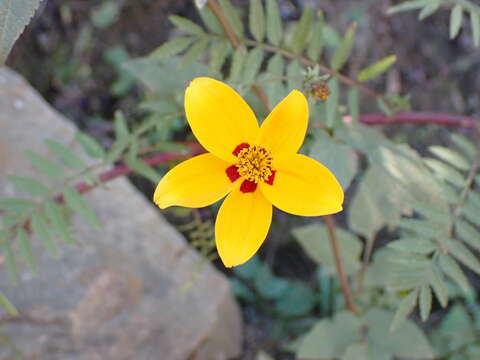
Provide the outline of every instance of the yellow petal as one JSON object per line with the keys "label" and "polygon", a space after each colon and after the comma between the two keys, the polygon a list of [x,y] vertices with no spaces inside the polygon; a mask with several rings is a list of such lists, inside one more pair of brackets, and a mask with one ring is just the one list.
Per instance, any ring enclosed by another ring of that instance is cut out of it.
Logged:
{"label": "yellow petal", "polygon": [[304,95],[297,90],[294,90],[275,107],[262,124],[259,136],[257,143],[270,151],[273,155],[277,155],[287,153],[296,153],[304,141],[305,134],[308,126],[308,104]]}
{"label": "yellow petal", "polygon": [[219,200],[227,194],[235,185],[229,179],[226,174],[226,169],[230,164],[218,158],[211,154],[202,154],[185,161],[176,166],[167,173],[161,180],[157,186],[154,195],[154,201],[161,209],[174,205],[194,208],[207,206]]}
{"label": "yellow petal", "polygon": [[271,201],[273,205],[283,211],[297,215],[306,216],[318,216],[330,214],[341,211],[344,197],[343,190],[333,174],[324,166],[318,162],[304,155],[298,154],[290,154],[274,158],[273,166],[276,170],[273,185],[262,183],[260,185],[261,190],[267,199]]}
{"label": "yellow petal", "polygon": [[194,79],[186,90],[185,97],[185,108],[187,119],[196,138],[209,152],[229,162],[234,162],[235,158],[232,153],[239,144],[244,143],[253,144],[258,135],[259,129],[255,115],[246,102],[242,99],[240,95],[227,85],[214,79],[202,77]]}
{"label": "yellow petal", "polygon": [[265,239],[267,235],[271,222],[272,214],[272,207],[270,203],[262,194],[258,189],[252,193],[243,193],[238,189],[234,189],[227,197],[221,206],[217,216],[215,227],[216,246],[220,257],[226,267],[236,266],[244,263],[250,259],[257,251]]}

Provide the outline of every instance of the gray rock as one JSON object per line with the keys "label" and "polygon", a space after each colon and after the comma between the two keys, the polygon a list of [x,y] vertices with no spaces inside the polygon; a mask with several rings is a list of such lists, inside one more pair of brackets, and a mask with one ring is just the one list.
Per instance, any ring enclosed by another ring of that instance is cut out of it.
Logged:
{"label": "gray rock", "polygon": [[[11,285],[2,266],[0,273],[0,289],[18,308],[23,317],[16,319],[0,315],[4,332],[24,354],[26,359],[68,360],[177,359],[225,359],[239,355],[242,341],[240,312],[230,293],[228,281],[208,263],[199,266],[202,260],[196,252],[189,247],[179,233],[166,222],[149,199],[145,199],[125,178],[119,178],[88,193],[86,197],[104,226],[100,232],[95,230],[74,217],[76,245],[60,245],[61,255],[55,259],[45,252],[36,237],[32,237],[39,264],[39,276],[34,277],[21,265],[21,282],[16,286]],[[44,139],[52,138],[70,145],[74,143],[75,127],[47,105],[43,100],[22,78],[5,68],[0,68],[0,198],[18,195],[12,185],[7,183],[6,174],[33,175],[33,170],[23,156],[24,149],[31,149],[47,155]],[[7,359],[8,351],[3,345],[0,349],[0,359]]]}

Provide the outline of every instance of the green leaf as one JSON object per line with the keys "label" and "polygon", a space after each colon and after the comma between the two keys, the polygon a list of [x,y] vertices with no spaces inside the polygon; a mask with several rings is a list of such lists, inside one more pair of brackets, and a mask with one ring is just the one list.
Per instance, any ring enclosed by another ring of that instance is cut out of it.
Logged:
{"label": "green leaf", "polygon": [[304,50],[310,30],[313,16],[313,12],[311,7],[308,2],[299,21],[296,25],[293,34],[291,42],[291,48],[294,53],[300,53]]}
{"label": "green leaf", "polygon": [[336,177],[344,190],[348,189],[350,184],[358,170],[358,160],[355,152],[351,147],[335,140],[324,131],[319,131],[311,148],[309,156],[326,166]]}
{"label": "green leaf", "polygon": [[431,285],[441,306],[446,308],[448,301],[448,289],[444,279],[442,275],[433,264],[430,268],[429,276]]}
{"label": "green leaf", "polygon": [[18,280],[18,275],[17,264],[15,255],[11,246],[11,239],[7,238],[3,239],[2,241],[2,245],[4,257],[4,262],[7,268],[8,273],[11,281],[13,284],[17,284]]}
{"label": "green leaf", "polygon": [[284,87],[282,83],[282,79],[284,75],[284,70],[285,66],[283,58],[280,54],[275,54],[269,61],[267,67],[268,79],[269,77],[267,88],[267,94],[270,104],[276,104],[283,98],[284,94]]}
{"label": "green leaf", "polygon": [[32,214],[31,222],[32,230],[41,240],[44,246],[50,255],[54,256],[58,256],[58,251],[50,235],[45,219],[43,214],[36,212]]}
{"label": "green leaf", "polygon": [[37,204],[33,201],[28,199],[18,198],[9,198],[5,199],[0,199],[0,210],[10,211],[12,212],[21,213],[26,212],[33,209]]}
{"label": "green leaf", "polygon": [[439,264],[444,273],[448,276],[460,286],[463,290],[468,291],[470,287],[468,280],[460,266],[457,263],[457,262],[447,255],[443,255],[439,257]]}
{"label": "green leaf", "polygon": [[105,152],[101,145],[92,137],[86,133],[78,132],[76,135],[76,139],[80,144],[85,152],[87,154],[92,158],[102,158],[105,156]]}
{"label": "green leaf", "polygon": [[44,141],[50,152],[54,154],[61,163],[68,167],[72,169],[81,169],[86,167],[85,162],[76,154],[70,149],[66,146],[54,140],[49,139]]}
{"label": "green leaf", "polygon": [[442,230],[442,229],[437,226],[433,225],[429,222],[424,220],[418,219],[404,219],[399,220],[398,226],[404,229],[427,238],[435,238],[439,236]]}
{"label": "green leaf", "polygon": [[142,160],[134,156],[130,155],[126,157],[126,164],[136,173],[148,179],[153,183],[157,184],[161,178],[157,171],[155,170],[149,165]]}
{"label": "green leaf", "polygon": [[386,57],[371,65],[366,68],[362,69],[357,76],[357,80],[360,82],[364,82],[377,76],[383,73],[389,69],[396,61],[396,55],[392,55]]}
{"label": "green leaf", "polygon": [[435,176],[441,180],[447,181],[456,186],[463,187],[465,180],[461,173],[459,171],[444,163],[435,159],[425,158],[424,160],[426,165],[433,170]]}
{"label": "green leaf", "polygon": [[180,68],[184,68],[186,67],[195,61],[205,52],[208,45],[208,40],[206,39],[202,39],[198,41],[186,52],[184,56],[182,61],[179,66]]}
{"label": "green leaf", "polygon": [[68,224],[64,216],[60,207],[53,200],[49,200],[45,202],[45,211],[48,218],[51,223],[53,230],[57,232],[60,236],[62,240],[66,243],[72,244],[74,241],[71,235],[70,229]]}
{"label": "green leaf", "polygon": [[233,268],[233,272],[237,275],[243,279],[248,280],[250,280],[254,278],[256,274],[260,272],[264,265],[261,262],[258,256],[254,256],[247,262],[246,263],[239,266]]}
{"label": "green leaf", "polygon": [[406,320],[408,316],[414,309],[417,303],[418,291],[412,291],[410,294],[403,298],[398,306],[393,319],[389,331],[393,332],[401,326]]}
{"label": "green leaf", "polygon": [[222,35],[224,32],[223,28],[218,20],[215,16],[211,11],[209,7],[206,6],[201,8],[197,8],[199,14],[203,22],[207,28],[207,29],[213,33]]}
{"label": "green leaf", "polygon": [[186,18],[175,15],[169,15],[169,20],[180,30],[188,34],[200,36],[202,36],[205,34],[202,28],[198,25],[190,20]]}
{"label": "green leaf", "polygon": [[419,301],[420,312],[422,321],[425,322],[428,318],[431,311],[432,303],[432,293],[430,287],[427,285],[423,285],[420,290]]}
{"label": "green leaf", "polygon": [[348,103],[348,107],[353,124],[354,123],[358,123],[360,111],[359,102],[359,92],[358,88],[354,87],[352,87],[348,92],[348,97],[347,99]]}
{"label": "green leaf", "polygon": [[250,31],[254,37],[258,42],[263,42],[265,34],[265,18],[263,6],[261,0],[251,0],[250,2],[249,23],[249,27]]}
{"label": "green leaf", "polygon": [[426,337],[420,328],[412,320],[407,320],[397,329],[393,335],[389,331],[392,321],[392,315],[390,312],[376,308],[373,308],[364,316],[368,333],[368,338],[371,346],[378,351],[389,354],[389,357],[385,356],[380,359],[393,359],[391,358],[402,359],[433,359],[434,355],[433,351]]}
{"label": "green leaf", "polygon": [[13,213],[3,213],[1,219],[5,229],[6,228],[12,227],[16,225],[18,225],[23,222],[23,218],[21,214]]}
{"label": "green leaf", "polygon": [[[361,336],[361,330],[363,323],[362,319],[356,317],[352,314],[343,310],[342,312],[337,312],[332,320],[325,319],[318,321],[315,325],[303,338],[297,351],[296,355],[298,359],[339,359],[343,354],[349,345],[362,341]],[[370,339],[370,330],[368,336]]]}
{"label": "green leaf", "polygon": [[0,65],[4,63],[13,45],[33,16],[40,3],[40,0],[2,0],[0,7]]}
{"label": "green leaf", "polygon": [[266,10],[267,22],[267,37],[270,42],[275,46],[279,46],[281,42],[283,34],[282,20],[281,19],[277,1],[275,0],[267,0]]}
{"label": "green leaf", "polygon": [[469,170],[470,166],[469,162],[460,154],[448,148],[434,145],[429,147],[428,150],[439,158],[453,166],[461,170]]}
{"label": "green leaf", "polygon": [[19,248],[25,258],[27,264],[29,268],[33,274],[38,274],[38,267],[37,263],[28,234],[26,232],[23,228],[19,228],[17,233],[17,237]]}
{"label": "green leaf", "polygon": [[387,10],[387,14],[390,15],[400,12],[406,11],[423,8],[425,6],[430,3],[431,0],[413,0],[411,1],[406,1],[398,5],[391,7]]}
{"label": "green leaf", "polygon": [[368,239],[373,239],[376,232],[386,225],[395,225],[401,217],[401,211],[398,207],[396,199],[397,196],[402,197],[404,192],[388,177],[386,177],[384,172],[377,166],[370,166],[364,175],[353,197],[347,216],[349,228],[358,233],[363,235]]}
{"label": "green leaf", "polygon": [[19,315],[18,311],[17,310],[13,304],[7,299],[3,293],[0,293],[0,305],[11,315],[15,316]]}
{"label": "green leaf", "polygon": [[319,12],[318,20],[313,24],[311,31],[311,37],[309,41],[309,45],[307,48],[307,54],[310,59],[314,61],[318,61],[320,56],[321,56],[324,44],[323,37],[323,19],[322,14],[323,13]]}
{"label": "green leaf", "polygon": [[472,162],[475,157],[476,157],[477,151],[475,146],[470,140],[463,136],[457,133],[454,133],[450,135],[450,139]]}
{"label": "green leaf", "polygon": [[412,253],[426,255],[431,253],[437,249],[437,245],[428,239],[424,239],[416,237],[409,237],[391,242],[387,246],[390,248],[408,253]]}
{"label": "green leaf", "polygon": [[480,46],[480,14],[477,13],[472,10],[470,10],[470,18],[472,33],[474,44],[474,46]]}
{"label": "green leaf", "polygon": [[303,315],[308,313],[312,310],[315,305],[315,294],[311,288],[307,286],[302,283],[297,283],[290,285],[288,289],[284,291],[284,295],[275,303],[275,309],[283,315],[288,316],[298,316]]}
{"label": "green leaf", "polygon": [[[323,265],[332,275],[336,271],[333,254],[330,243],[327,228],[323,225],[315,224],[304,226],[293,229],[293,234],[309,257],[318,263]],[[341,228],[337,228],[336,233],[341,256],[346,274],[351,274],[357,271],[360,266],[360,257],[362,245],[359,239],[351,233]]]}
{"label": "green leaf", "polygon": [[447,209],[440,209],[434,204],[427,203],[422,201],[415,201],[412,205],[414,210],[422,215],[426,218],[431,220],[437,223],[442,224],[448,223],[450,219],[450,215]]}
{"label": "green leaf", "polygon": [[65,201],[67,205],[72,211],[77,213],[83,217],[88,223],[98,230],[101,230],[101,225],[97,217],[94,212],[81,195],[78,191],[71,187],[66,187],[63,192]]}
{"label": "green leaf", "polygon": [[421,21],[425,19],[431,15],[436,11],[437,11],[440,5],[440,2],[431,2],[433,3],[429,3],[423,7],[423,8],[420,12],[418,18]]}
{"label": "green leaf", "polygon": [[174,56],[185,50],[196,38],[190,37],[178,37],[174,39],[164,43],[159,47],[150,53],[149,57],[153,59],[160,59],[169,57]]}
{"label": "green leaf", "polygon": [[237,48],[234,53],[232,59],[232,64],[230,68],[229,81],[233,83],[236,83],[240,81],[240,77],[242,73],[243,67],[246,59],[247,51],[244,46],[240,46],[242,47]]}
{"label": "green leaf", "polygon": [[350,56],[353,46],[355,38],[356,28],[357,27],[356,23],[352,23],[354,24],[350,25],[340,43],[336,47],[331,60],[331,66],[334,71],[339,71],[345,64]]}
{"label": "green leaf", "polygon": [[452,39],[456,37],[457,36],[462,24],[463,11],[463,7],[459,4],[456,4],[450,14],[450,39]]}
{"label": "green leaf", "polygon": [[120,139],[127,138],[130,136],[130,132],[128,127],[127,122],[123,113],[121,110],[116,110],[114,116],[114,125],[115,135],[116,139]]}
{"label": "green leaf", "polygon": [[25,155],[27,158],[37,170],[48,177],[52,179],[62,179],[64,176],[64,172],[62,167],[58,164],[49,159],[34,152],[30,150],[25,151]]}
{"label": "green leaf", "polygon": [[213,42],[211,48],[210,52],[209,65],[209,74],[212,76],[219,74],[224,63],[229,53],[229,43],[226,39],[222,41]]}
{"label": "green leaf", "polygon": [[227,20],[229,22],[233,29],[235,33],[239,38],[243,38],[243,24],[241,19],[238,13],[238,9],[237,9],[231,4],[230,0],[219,0],[220,5]]}
{"label": "green leaf", "polygon": [[245,70],[243,76],[243,82],[247,83],[251,83],[255,80],[259,70],[262,63],[264,53],[261,48],[255,48],[249,52],[246,59],[245,66]]}
{"label": "green leaf", "polygon": [[392,110],[382,97],[377,97],[377,105],[380,110],[386,115],[388,116],[392,116],[393,115],[393,111]]}
{"label": "green leaf", "polygon": [[326,115],[325,126],[330,129],[334,127],[338,120],[338,105],[340,88],[338,78],[333,78],[328,82],[328,86],[330,90],[330,95],[326,101]]}
{"label": "green leaf", "polygon": [[296,89],[301,90],[302,86],[302,67],[299,62],[298,60],[292,60],[287,66],[287,71],[286,69],[287,77],[287,86],[289,91]]}
{"label": "green leaf", "polygon": [[232,291],[235,296],[236,297],[242,300],[250,302],[254,302],[255,300],[255,295],[243,282],[236,278],[230,278],[230,283]]}
{"label": "green leaf", "polygon": [[18,189],[30,195],[35,196],[44,196],[50,192],[49,188],[44,185],[37,180],[33,178],[28,177],[14,176],[13,175],[7,177],[9,181],[13,183]]}
{"label": "green leaf", "polygon": [[480,233],[471,225],[466,221],[461,220],[457,221],[455,226],[456,232],[462,239],[466,243],[478,251],[480,251]]}
{"label": "green leaf", "polygon": [[480,262],[474,254],[464,245],[459,241],[454,240],[448,242],[448,247],[451,254],[457,259],[472,270],[478,274],[480,274]]}
{"label": "green leaf", "polygon": [[254,281],[255,288],[259,294],[263,297],[267,299],[277,299],[283,296],[287,290],[289,286],[289,282],[285,279],[274,276],[268,266],[265,265],[255,274]]}

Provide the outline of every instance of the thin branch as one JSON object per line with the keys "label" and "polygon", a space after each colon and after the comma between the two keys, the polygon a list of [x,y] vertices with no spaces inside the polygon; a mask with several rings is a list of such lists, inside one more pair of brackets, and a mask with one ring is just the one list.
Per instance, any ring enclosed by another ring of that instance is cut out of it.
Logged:
{"label": "thin branch", "polygon": [[[360,122],[367,125],[380,125],[408,123],[417,124],[435,124],[445,126],[449,126],[467,128],[474,128],[475,126],[480,124],[480,119],[478,118],[444,113],[422,112],[402,112],[390,116],[378,113],[364,114],[359,117]],[[352,122],[351,116],[343,116],[343,122]]]}
{"label": "thin branch", "polygon": [[376,92],[365,85],[354,80],[322,64],[309,59],[302,55],[294,53],[286,49],[281,48],[277,47],[267,44],[262,44],[250,39],[245,39],[245,43],[251,45],[262,48],[267,51],[280,54],[289,59],[297,60],[304,64],[312,67],[316,66],[325,73],[326,73],[339,79],[342,83],[359,88],[363,92],[373,97],[382,97],[382,95]]}
{"label": "thin branch", "polygon": [[[222,10],[218,3],[214,0],[207,0],[208,5],[212,12],[219,21],[225,32],[234,49],[238,49],[240,47],[240,43],[232,27],[229,23]],[[253,85],[253,88],[261,103],[267,113],[269,110],[268,98],[262,88],[258,85]]]}
{"label": "thin branch", "polygon": [[329,238],[333,253],[335,262],[336,268],[345,300],[347,308],[354,314],[359,314],[355,306],[351,292],[349,286],[348,280],[345,273],[340,253],[340,250],[336,233],[335,221],[332,215],[327,215],[322,217],[323,218],[328,230]]}
{"label": "thin branch", "polygon": [[[80,182],[73,187],[80,193],[84,193],[89,191],[101,184],[108,182],[120,176],[132,174],[134,171],[124,163],[120,163],[111,169],[101,173],[98,177],[99,183],[91,184],[84,182]],[[203,152],[203,148],[197,143],[193,143],[189,145],[190,151],[184,154],[172,152],[168,153],[157,153],[151,156],[146,157],[142,159],[147,165],[154,166],[176,160],[186,159]],[[63,202],[63,194],[59,194],[55,196],[55,201]]]}

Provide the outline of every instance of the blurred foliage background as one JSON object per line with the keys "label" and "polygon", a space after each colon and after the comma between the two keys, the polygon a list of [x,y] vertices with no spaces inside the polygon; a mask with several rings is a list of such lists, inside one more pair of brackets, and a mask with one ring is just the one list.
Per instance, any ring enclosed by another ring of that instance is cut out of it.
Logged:
{"label": "blurred foliage background", "polygon": [[[356,306],[357,316],[346,308],[326,227],[320,219],[299,218],[276,212],[270,234],[259,254],[245,265],[226,272],[243,310],[245,325],[244,359],[426,359],[480,359],[480,308],[477,297],[480,269],[480,186],[478,130],[473,123],[451,129],[437,124],[385,123],[379,128],[362,124],[362,114],[395,115],[408,111],[480,116],[480,6],[467,0],[373,1],[335,0],[219,1],[219,6],[239,43],[233,44],[207,3],[199,10],[191,0],[98,0],[86,1],[45,0],[10,54],[7,64],[25,76],[56,109],[70,117],[83,132],[77,137],[86,152],[102,165],[125,161],[135,172],[130,178],[149,199],[156,182],[173,164],[149,167],[140,157],[159,152],[185,153],[194,140],[184,119],[182,101],[184,88],[194,76],[206,75],[227,81],[247,99],[261,120],[268,112],[254,87],[260,86],[271,108],[294,87],[309,95],[311,116],[308,137],[302,151],[332,169],[346,191],[346,211],[336,216],[338,245]],[[69,243],[68,220],[60,205],[53,203],[51,189],[43,189],[35,179],[12,178],[13,183],[40,199],[9,199],[0,201],[0,208],[10,216],[2,231],[7,266],[15,281],[17,250],[25,255],[27,264],[35,272],[35,254],[29,253],[28,238],[20,227],[30,217],[39,236],[47,223]],[[71,151],[51,140],[49,147],[59,160],[53,165],[30,153],[41,174],[62,179],[62,167],[78,169],[80,175],[65,182],[66,210],[80,213],[94,226],[100,225],[72,185],[81,178],[94,185],[99,182]],[[212,224],[217,210],[215,206],[198,210],[173,209],[164,213],[207,259],[216,262]],[[8,247],[8,238],[21,237],[19,250]],[[54,246],[46,240],[46,249],[55,253]],[[319,88],[330,95],[318,96]]]}

